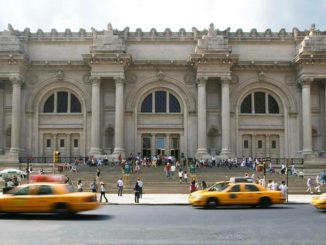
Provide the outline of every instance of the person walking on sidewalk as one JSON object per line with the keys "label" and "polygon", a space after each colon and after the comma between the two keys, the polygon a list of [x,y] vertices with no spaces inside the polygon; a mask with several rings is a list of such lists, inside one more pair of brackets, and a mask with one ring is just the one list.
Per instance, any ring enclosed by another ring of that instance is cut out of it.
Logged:
{"label": "person walking on sidewalk", "polygon": [[317,191],[319,194],[321,192],[320,188],[321,186],[320,181],[320,177],[317,173],[316,180],[316,186],[314,187],[315,191]]}
{"label": "person walking on sidewalk", "polygon": [[102,202],[102,198],[103,196],[106,201],[107,204],[108,200],[108,198],[107,200],[105,193],[106,195],[106,190],[103,182],[101,182],[100,185],[100,189],[101,193],[100,198],[100,203]]}
{"label": "person walking on sidewalk", "polygon": [[77,187],[77,191],[79,192],[83,192],[82,183],[82,181],[80,180],[78,180]]}
{"label": "person walking on sidewalk", "polygon": [[135,198],[135,203],[139,203],[140,189],[138,182],[137,180],[134,188]]}
{"label": "person walking on sidewalk", "polygon": [[118,181],[117,182],[118,192],[118,196],[122,196],[124,183],[123,182],[122,178],[120,177]]}
{"label": "person walking on sidewalk", "polygon": [[307,179],[307,192],[311,192],[309,193],[313,194],[312,187],[312,181],[310,177]]}
{"label": "person walking on sidewalk", "polygon": [[143,190],[143,183],[141,179],[140,178],[139,176],[137,180],[140,192],[139,193],[139,197],[142,198]]}
{"label": "person walking on sidewalk", "polygon": [[286,181],[282,181],[281,186],[280,184],[279,189],[282,193],[284,198],[287,198],[288,187],[287,186],[285,182]]}

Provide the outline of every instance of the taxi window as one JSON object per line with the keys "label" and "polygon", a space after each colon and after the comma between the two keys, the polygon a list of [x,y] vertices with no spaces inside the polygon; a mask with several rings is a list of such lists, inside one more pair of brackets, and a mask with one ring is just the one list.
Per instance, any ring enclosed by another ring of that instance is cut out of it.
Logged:
{"label": "taxi window", "polygon": [[53,192],[51,186],[45,185],[41,185],[39,188],[38,195],[49,195],[53,194]]}
{"label": "taxi window", "polygon": [[18,191],[13,194],[15,195],[28,195],[29,193],[29,187],[25,187],[18,190]]}
{"label": "taxi window", "polygon": [[259,190],[257,186],[253,185],[245,185],[245,191],[250,192],[258,192]]}
{"label": "taxi window", "polygon": [[240,185],[235,185],[231,187],[229,191],[230,192],[240,192]]}
{"label": "taxi window", "polygon": [[214,185],[208,190],[213,191],[221,191],[225,189],[228,184],[229,183],[219,183]]}

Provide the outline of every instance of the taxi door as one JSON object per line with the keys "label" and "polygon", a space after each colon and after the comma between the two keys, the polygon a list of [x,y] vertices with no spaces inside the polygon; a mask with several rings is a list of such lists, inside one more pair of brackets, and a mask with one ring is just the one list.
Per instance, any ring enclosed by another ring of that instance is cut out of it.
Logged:
{"label": "taxi door", "polygon": [[54,194],[53,189],[54,188],[50,185],[43,184],[38,186],[38,189],[33,201],[33,207],[35,212],[51,212],[53,209],[54,204],[56,200],[56,196]]}
{"label": "taxi door", "polygon": [[232,186],[225,192],[221,201],[221,203],[228,205],[232,205],[239,204],[239,202],[241,202],[242,197],[242,193],[240,191],[240,184],[236,184]]}
{"label": "taxi door", "polygon": [[253,205],[258,204],[260,196],[260,191],[256,185],[252,184],[244,184],[242,185],[243,191],[243,204]]}
{"label": "taxi door", "polygon": [[18,190],[11,196],[6,200],[6,205],[4,209],[9,212],[21,213],[26,212],[30,212],[32,211],[33,203],[33,199],[34,195],[32,186],[27,186]]}

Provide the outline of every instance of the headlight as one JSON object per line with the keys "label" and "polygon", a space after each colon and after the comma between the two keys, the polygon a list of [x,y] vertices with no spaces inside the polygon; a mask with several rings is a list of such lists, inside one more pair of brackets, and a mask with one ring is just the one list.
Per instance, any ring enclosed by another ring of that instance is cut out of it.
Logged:
{"label": "headlight", "polygon": [[196,193],[192,194],[193,199],[198,200],[202,198],[202,194],[201,196],[199,193]]}

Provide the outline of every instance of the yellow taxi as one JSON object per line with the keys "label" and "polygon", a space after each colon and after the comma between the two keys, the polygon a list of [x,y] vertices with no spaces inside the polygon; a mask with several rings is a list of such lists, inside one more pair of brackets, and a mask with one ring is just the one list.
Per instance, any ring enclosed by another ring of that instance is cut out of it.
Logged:
{"label": "yellow taxi", "polygon": [[254,183],[224,182],[218,182],[207,189],[194,192],[189,195],[188,199],[189,203],[193,206],[198,206],[202,207],[211,208],[227,205],[239,205],[258,206],[267,207],[273,204],[280,204],[285,202],[285,198],[281,191],[268,191],[262,186]]}
{"label": "yellow taxi", "polygon": [[326,209],[326,193],[324,193],[318,196],[313,197],[312,200],[312,205],[319,209]]}
{"label": "yellow taxi", "polygon": [[7,194],[0,196],[0,213],[55,213],[59,215],[64,215],[71,214],[83,211],[93,210],[99,207],[99,204],[96,199],[96,194],[88,192],[72,192],[68,185],[60,183],[47,183],[49,182],[42,183],[38,182],[38,183],[27,184],[16,187]]}

